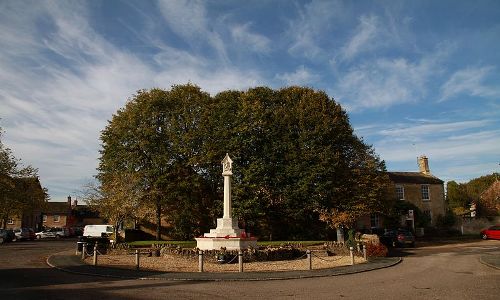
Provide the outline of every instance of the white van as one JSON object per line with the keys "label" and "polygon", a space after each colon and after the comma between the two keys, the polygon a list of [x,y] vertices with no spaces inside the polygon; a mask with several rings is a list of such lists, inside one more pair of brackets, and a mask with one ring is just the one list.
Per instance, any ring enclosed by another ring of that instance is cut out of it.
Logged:
{"label": "white van", "polygon": [[114,227],[111,225],[87,225],[84,227],[83,236],[85,238],[107,238],[112,236],[114,232]]}

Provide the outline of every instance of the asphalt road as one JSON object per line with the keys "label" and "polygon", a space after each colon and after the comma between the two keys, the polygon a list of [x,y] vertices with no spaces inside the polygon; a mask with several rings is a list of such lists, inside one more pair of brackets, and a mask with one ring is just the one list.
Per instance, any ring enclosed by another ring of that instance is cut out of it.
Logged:
{"label": "asphalt road", "polygon": [[404,257],[403,262],[391,268],[349,275],[320,278],[249,282],[208,282],[141,280],[124,280],[71,274],[48,267],[45,262],[49,254],[75,247],[75,240],[54,240],[50,241],[17,242],[0,245],[0,299],[199,299],[365,299],[500,299],[500,271],[479,263],[479,254],[500,251],[500,241],[478,241],[437,246],[429,246],[412,249],[404,249],[398,254]]}

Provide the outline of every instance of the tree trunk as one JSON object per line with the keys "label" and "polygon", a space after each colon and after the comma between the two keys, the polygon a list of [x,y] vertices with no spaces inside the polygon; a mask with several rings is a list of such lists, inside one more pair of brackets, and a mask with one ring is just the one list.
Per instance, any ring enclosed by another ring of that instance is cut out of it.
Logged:
{"label": "tree trunk", "polygon": [[159,201],[157,201],[156,210],[157,225],[156,236],[156,240],[159,241],[161,240],[161,205]]}
{"label": "tree trunk", "polygon": [[337,242],[345,242],[344,234],[343,229],[343,228],[344,227],[340,226],[336,228],[337,236]]}

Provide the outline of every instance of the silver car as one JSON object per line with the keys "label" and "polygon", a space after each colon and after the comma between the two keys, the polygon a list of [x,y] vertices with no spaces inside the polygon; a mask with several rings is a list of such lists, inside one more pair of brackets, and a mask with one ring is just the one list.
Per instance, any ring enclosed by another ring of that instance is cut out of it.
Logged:
{"label": "silver car", "polygon": [[35,234],[37,239],[52,238],[59,238],[66,237],[66,231],[62,228],[52,228],[41,231]]}

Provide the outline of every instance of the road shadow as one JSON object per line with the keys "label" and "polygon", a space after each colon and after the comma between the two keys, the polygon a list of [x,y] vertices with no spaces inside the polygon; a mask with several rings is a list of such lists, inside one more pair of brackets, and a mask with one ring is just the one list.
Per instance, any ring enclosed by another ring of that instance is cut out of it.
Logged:
{"label": "road shadow", "polygon": [[134,293],[134,289],[162,287],[184,285],[191,285],[201,283],[196,281],[136,280],[131,284],[130,279],[122,278],[100,277],[85,275],[68,273],[58,269],[28,268],[14,268],[12,269],[0,269],[0,296],[2,300],[13,299],[108,299],[143,299],[148,297],[145,295]]}

